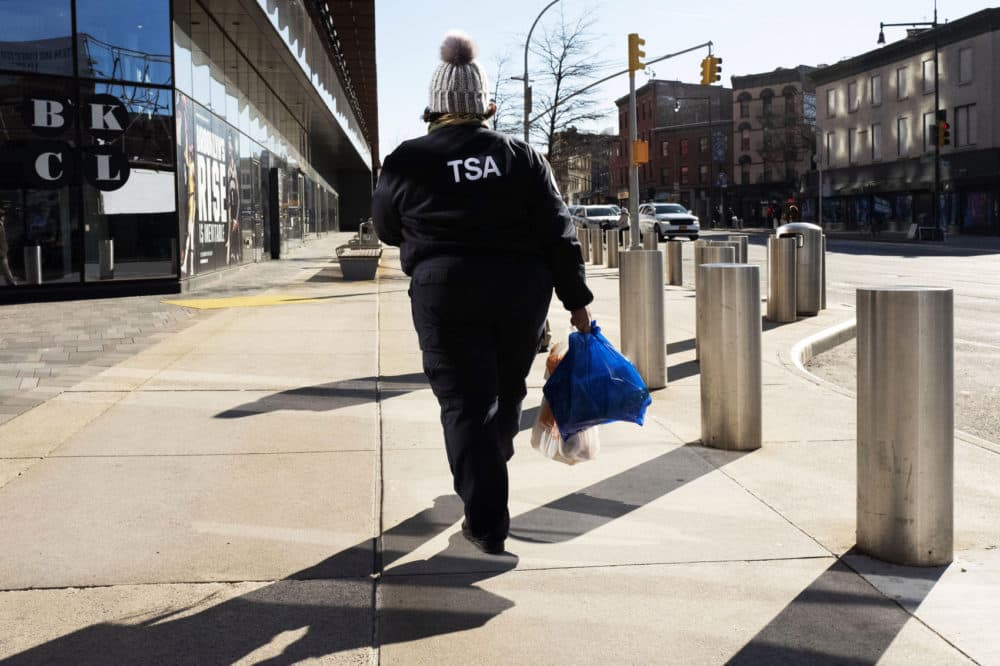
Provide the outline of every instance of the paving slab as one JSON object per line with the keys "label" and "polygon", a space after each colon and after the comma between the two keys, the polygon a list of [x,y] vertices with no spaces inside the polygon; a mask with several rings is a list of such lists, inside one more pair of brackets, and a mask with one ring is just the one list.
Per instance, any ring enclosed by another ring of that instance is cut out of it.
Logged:
{"label": "paving slab", "polygon": [[319,386],[340,381],[374,379],[377,373],[377,359],[373,353],[343,353],[324,355],[294,352],[270,352],[234,353],[190,353],[176,361],[143,384],[143,390],[167,389],[172,390],[281,390]]}
{"label": "paving slab", "polygon": [[[517,568],[589,567],[644,563],[824,556],[830,553],[723,475],[688,447],[622,443],[603,438],[600,458],[570,467],[546,459],[526,445],[527,433],[519,437],[518,450],[510,465],[511,487],[511,535],[506,548],[521,558]],[[429,506],[435,498],[450,491],[451,481],[443,449],[387,450],[384,454],[384,485],[383,518],[387,547],[392,546],[392,526],[410,516],[413,506]],[[457,531],[457,524],[399,560],[396,567],[424,559]],[[504,563],[487,562],[476,566],[493,567]]]}
{"label": "paving slab", "polygon": [[284,581],[261,583],[120,586],[99,588],[19,591],[0,594],[0,657],[5,663],[23,665],[68,663],[101,666],[109,664],[249,664],[269,662],[296,663],[313,659],[325,664],[369,664],[373,662],[372,631],[372,581],[364,580]]}
{"label": "paving slab", "polygon": [[[968,660],[851,572],[846,572],[830,558],[761,562],[707,563],[616,567],[611,576],[606,569],[517,570],[498,575],[483,573],[423,576],[389,575],[380,587],[381,664],[465,664],[475,654],[477,663],[676,664],[875,663],[969,664]],[[447,548],[438,556],[448,560]]]}
{"label": "paving slab", "polygon": [[38,458],[46,456],[125,397],[125,393],[103,392],[70,394],[64,393],[0,425],[0,458]]}
{"label": "paving slab", "polygon": [[291,389],[286,391],[138,391],[126,396],[109,411],[92,421],[52,455],[63,456],[165,455],[318,452],[376,449],[377,444],[377,412],[374,382],[344,385],[333,382],[323,386]]}
{"label": "paving slab", "polygon": [[[0,589],[178,582],[274,580],[313,565],[373,536],[373,454],[369,452],[232,456],[160,456],[53,458],[40,462],[0,490],[0,515],[4,515],[4,528],[0,533],[0,552],[4,552]],[[329,576],[359,576],[371,573],[371,555],[361,550],[327,570]]]}

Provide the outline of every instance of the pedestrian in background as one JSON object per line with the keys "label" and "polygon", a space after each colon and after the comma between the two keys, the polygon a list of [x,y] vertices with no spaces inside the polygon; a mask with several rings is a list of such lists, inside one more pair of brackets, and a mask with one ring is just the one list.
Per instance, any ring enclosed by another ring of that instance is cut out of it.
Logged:
{"label": "pedestrian in background", "polygon": [[6,208],[0,208],[0,272],[2,272],[5,282],[10,286],[18,286],[14,277],[9,264],[8,257],[9,247],[6,234]]}
{"label": "pedestrian in background", "polygon": [[385,158],[371,206],[376,231],[381,241],[400,247],[401,266],[409,277],[412,315],[422,353],[423,369],[438,400],[447,453],[455,488],[465,505],[464,538],[486,553],[502,554],[509,527],[507,466],[520,425],[521,403],[526,394],[525,381],[538,347],[553,289],[579,331],[590,331],[592,295],[586,284],[584,262],[576,231],[547,161],[524,141],[490,130],[487,121],[497,109],[489,100],[486,74],[475,59],[475,47],[467,35],[452,32],[441,45],[441,60],[431,79],[429,104],[423,116],[430,126],[428,135],[405,142]]}
{"label": "pedestrian in background", "polygon": [[623,207],[620,210],[619,218],[617,223],[619,244],[625,244],[625,234],[630,228],[630,214],[627,208]]}

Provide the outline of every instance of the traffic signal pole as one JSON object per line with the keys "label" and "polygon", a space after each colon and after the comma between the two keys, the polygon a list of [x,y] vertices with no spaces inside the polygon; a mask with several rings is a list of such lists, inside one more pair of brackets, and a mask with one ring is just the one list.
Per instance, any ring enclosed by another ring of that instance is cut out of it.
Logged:
{"label": "traffic signal pole", "polygon": [[640,156],[648,161],[648,155],[637,155],[637,121],[635,79],[635,71],[647,66],[639,59],[645,55],[639,47],[645,42],[635,33],[628,35],[629,69],[629,171],[630,249],[619,256],[619,281],[621,348],[624,355],[631,360],[649,389],[659,389],[667,386],[664,284],[664,254],[657,249],[644,250],[640,240],[638,163]]}
{"label": "traffic signal pole", "polygon": [[631,250],[640,250],[641,244],[638,228],[638,194],[639,190],[638,171],[638,165],[635,159],[635,145],[637,138],[637,108],[634,70],[629,69],[629,144],[628,148],[629,170],[629,209],[631,221],[630,226]]}

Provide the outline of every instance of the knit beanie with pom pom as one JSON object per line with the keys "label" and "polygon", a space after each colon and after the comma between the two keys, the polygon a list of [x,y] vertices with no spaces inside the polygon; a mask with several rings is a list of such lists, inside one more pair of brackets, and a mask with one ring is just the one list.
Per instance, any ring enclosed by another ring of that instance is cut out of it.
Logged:
{"label": "knit beanie with pom pom", "polygon": [[431,79],[429,95],[429,112],[437,113],[485,114],[489,106],[489,98],[487,76],[476,60],[476,47],[469,36],[459,32],[451,32],[446,35],[440,49],[442,63],[437,67]]}

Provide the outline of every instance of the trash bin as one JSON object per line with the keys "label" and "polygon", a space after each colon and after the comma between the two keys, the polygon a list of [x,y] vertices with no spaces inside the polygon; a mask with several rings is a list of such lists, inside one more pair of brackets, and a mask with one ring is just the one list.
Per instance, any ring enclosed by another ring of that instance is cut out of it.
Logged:
{"label": "trash bin", "polygon": [[815,224],[800,222],[794,222],[777,227],[776,237],[798,237],[799,241],[796,253],[797,270],[796,283],[797,315],[816,315],[822,309],[824,265],[823,238],[822,228]]}

